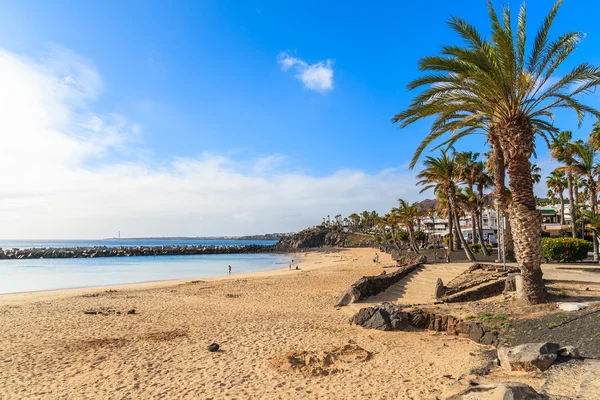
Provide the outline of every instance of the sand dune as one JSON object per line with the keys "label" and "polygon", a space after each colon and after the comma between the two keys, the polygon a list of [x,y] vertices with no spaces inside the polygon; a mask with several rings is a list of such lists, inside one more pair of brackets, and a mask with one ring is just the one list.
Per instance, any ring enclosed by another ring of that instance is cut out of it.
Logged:
{"label": "sand dune", "polygon": [[[361,276],[380,272],[382,267],[372,265],[372,249],[354,249],[331,253],[320,252],[303,255],[302,271],[285,270],[188,282],[167,282],[112,288],[92,289],[0,296],[0,398],[97,398],[101,399],[146,398],[255,399],[345,399],[350,398],[399,399],[433,399],[437,396],[454,392],[467,385],[472,371],[486,365],[485,349],[466,339],[424,332],[386,332],[372,331],[349,325],[347,311],[333,309],[332,304],[342,289]],[[325,361],[332,374],[304,374],[292,369],[278,368],[276,360],[291,352],[310,352],[317,362],[327,352],[338,355]],[[347,356],[338,349],[350,343],[364,350],[372,356]],[[221,352],[209,353],[207,347],[212,341],[221,344]],[[85,315],[88,310],[105,310],[107,315]],[[382,263],[391,263],[389,256],[383,255]]]}

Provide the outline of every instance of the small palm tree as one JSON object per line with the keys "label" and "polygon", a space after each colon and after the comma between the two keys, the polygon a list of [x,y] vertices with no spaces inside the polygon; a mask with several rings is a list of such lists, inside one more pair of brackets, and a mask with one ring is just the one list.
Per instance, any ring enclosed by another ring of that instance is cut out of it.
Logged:
{"label": "small palm tree", "polygon": [[521,6],[514,32],[509,6],[503,7],[500,18],[489,0],[488,9],[492,32],[490,40],[484,39],[473,26],[459,18],[452,18],[449,24],[467,44],[463,46],[444,46],[441,56],[426,57],[420,61],[420,69],[429,73],[410,83],[408,89],[425,88],[413,101],[407,109],[397,114],[392,121],[404,127],[424,118],[435,117],[430,134],[423,141],[412,160],[414,166],[422,150],[437,138],[445,134],[465,134],[487,127],[486,132],[491,143],[500,145],[507,165],[512,198],[510,209],[511,224],[515,238],[515,249],[523,277],[525,298],[532,303],[542,302],[546,296],[541,269],[541,213],[537,210],[529,161],[535,150],[534,134],[547,138],[557,131],[552,124],[554,109],[569,108],[575,110],[580,123],[587,113],[599,118],[600,112],[580,102],[579,95],[589,93],[600,84],[600,69],[584,63],[555,79],[555,72],[574,50],[585,35],[579,32],[570,32],[552,41],[547,35],[563,0],[558,0],[544,20],[534,39],[527,56],[526,5]]}
{"label": "small palm tree", "polygon": [[409,233],[410,241],[410,245],[411,249],[417,253],[419,253],[418,247],[416,243],[415,234],[415,227],[417,223],[421,216],[421,212],[419,206],[417,202],[411,204],[406,201],[402,199],[398,199],[400,205],[396,208],[393,208],[391,212],[398,216],[398,221],[406,227]]}
{"label": "small palm tree", "polygon": [[542,177],[541,174],[541,168],[534,163],[529,162],[530,166],[531,176],[534,184],[536,184],[540,182]]}
{"label": "small palm tree", "polygon": [[565,222],[564,211],[564,191],[567,185],[567,182],[565,173],[562,169],[558,168],[553,170],[550,174],[546,179],[546,184],[549,189],[549,193],[551,193],[553,198],[555,193],[558,196],[560,203],[560,222],[563,226]]}
{"label": "small palm tree", "polygon": [[[587,182],[586,190],[589,197],[590,207],[590,212],[596,214],[598,192],[596,180],[597,178],[599,166],[597,160],[598,151],[595,148],[588,144],[579,141],[574,144],[574,162],[572,166],[574,173],[586,178]],[[599,255],[598,240],[596,235],[593,231],[594,261],[599,261]]]}
{"label": "small palm tree", "polygon": [[573,158],[573,154],[572,133],[569,131],[563,131],[553,137],[550,146],[552,157],[563,164],[560,168],[564,170],[566,175],[567,185],[569,200],[569,210],[571,217],[571,223],[572,237],[576,238],[576,225],[575,212],[577,205],[574,193],[574,189],[573,172],[571,167],[574,161]]}
{"label": "small palm tree", "polygon": [[423,163],[424,169],[416,176],[421,180],[416,184],[425,186],[421,192],[430,189],[434,189],[443,191],[448,200],[450,211],[450,216],[453,220],[455,233],[463,248],[468,259],[474,262],[475,258],[468,246],[461,231],[458,213],[457,190],[456,184],[460,178],[460,169],[455,159],[454,154],[450,156],[447,151],[442,151],[441,157],[435,158],[430,156],[426,157]]}

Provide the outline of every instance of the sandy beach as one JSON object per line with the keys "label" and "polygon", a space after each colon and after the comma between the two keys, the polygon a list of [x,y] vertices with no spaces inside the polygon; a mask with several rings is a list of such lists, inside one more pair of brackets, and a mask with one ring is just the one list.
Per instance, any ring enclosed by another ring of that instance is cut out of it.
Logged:
{"label": "sandy beach", "polygon": [[[382,268],[373,264],[374,249],[350,249],[337,252],[314,252],[302,254],[301,271],[280,270],[191,281],[173,281],[113,287],[4,295],[0,296],[0,399],[100,398],[104,399],[153,398],[250,399],[345,399],[349,398],[404,399],[431,399],[456,392],[467,385],[475,370],[487,365],[486,348],[467,339],[428,332],[383,332],[364,329],[348,324],[349,310],[336,310],[332,305],[343,288],[362,276],[381,273]],[[326,376],[305,374],[286,368],[280,361],[289,352],[326,352],[350,344],[353,349],[362,348],[371,354],[367,358],[352,353],[340,358]],[[220,344],[222,350],[211,354],[206,347],[213,342]],[[391,264],[389,254],[380,256],[382,265]],[[84,311],[104,311],[107,315],[87,315]]]}

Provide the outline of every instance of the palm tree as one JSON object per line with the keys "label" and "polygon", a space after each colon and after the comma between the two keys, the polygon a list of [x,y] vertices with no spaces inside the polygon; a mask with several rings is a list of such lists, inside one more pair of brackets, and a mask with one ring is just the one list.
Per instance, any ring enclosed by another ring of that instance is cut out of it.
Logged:
{"label": "palm tree", "polygon": [[[408,89],[425,88],[413,101],[408,108],[395,116],[392,121],[404,127],[426,117],[435,116],[431,131],[419,147],[412,161],[413,166],[423,149],[437,138],[447,133],[464,135],[487,126],[487,134],[492,144],[492,135],[502,148],[507,166],[512,197],[510,216],[517,258],[522,271],[525,299],[532,303],[542,302],[546,297],[541,268],[541,213],[537,210],[529,161],[535,150],[534,134],[547,138],[557,131],[552,125],[553,111],[558,108],[570,108],[576,111],[580,124],[586,113],[600,118],[600,112],[578,100],[578,95],[588,93],[600,84],[600,69],[584,63],[555,79],[555,71],[572,52],[584,36],[581,32],[567,33],[552,41],[547,35],[563,0],[558,0],[542,23],[530,48],[526,47],[526,7],[521,6],[514,35],[509,6],[503,6],[501,19],[489,0],[488,9],[492,31],[490,40],[484,39],[473,26],[459,18],[452,18],[449,24],[467,44],[463,46],[444,46],[441,56],[426,57],[420,61],[420,69],[430,73],[410,83]],[[527,48],[531,52],[526,56]]]}
{"label": "palm tree", "polygon": [[352,223],[353,228],[354,232],[358,230],[361,218],[358,214],[354,213],[353,213],[348,216],[348,217]]}
{"label": "palm tree", "polygon": [[[597,158],[598,152],[595,148],[588,144],[579,141],[574,144],[574,162],[572,166],[574,173],[587,178],[587,193],[589,197],[590,205],[590,212],[595,215],[596,209],[598,193],[596,179],[598,172],[599,166],[597,162]],[[593,232],[592,239],[594,247],[594,261],[599,261],[599,255],[598,240],[595,232]]]}
{"label": "palm tree", "polygon": [[552,195],[557,194],[559,198],[560,204],[560,222],[563,226],[565,222],[564,211],[564,197],[563,193],[567,185],[567,182],[565,173],[562,169],[558,168],[553,170],[550,174],[546,179],[546,184],[550,191],[549,191]]}
{"label": "palm tree", "polygon": [[497,223],[499,227],[503,220],[505,221],[503,228],[498,230],[502,237],[504,257],[506,261],[512,262],[516,261],[512,231],[509,215],[510,192],[505,183],[506,167],[504,156],[499,140],[495,134],[488,135],[491,146],[491,150],[487,165],[487,168],[493,176],[495,189],[494,190],[495,203],[497,208]]}
{"label": "palm tree", "polygon": [[413,203],[411,204],[406,201],[402,199],[398,199],[399,203],[398,208],[393,208],[392,213],[396,214],[398,218],[398,221],[406,227],[409,233],[410,241],[410,245],[411,249],[417,253],[419,253],[418,247],[416,243],[415,234],[415,226],[418,220],[421,216],[421,213],[418,202]]}
{"label": "palm tree", "polygon": [[435,158],[430,156],[426,157],[423,163],[424,169],[416,176],[421,180],[416,184],[425,186],[421,192],[430,189],[434,189],[443,191],[448,200],[450,211],[449,216],[453,219],[454,225],[454,231],[463,248],[468,259],[475,262],[475,259],[464,238],[461,230],[458,213],[457,192],[456,182],[460,179],[460,170],[455,159],[455,155],[449,156],[447,151],[442,151],[441,157]]}
{"label": "palm tree", "polygon": [[573,174],[571,166],[573,163],[573,146],[571,142],[572,138],[572,133],[569,131],[563,131],[556,135],[555,135],[550,145],[551,153],[552,157],[563,164],[564,164],[561,168],[565,171],[567,182],[569,201],[569,210],[571,217],[571,223],[572,237],[576,238],[576,224],[577,224],[575,216],[576,212],[576,203],[574,195],[574,189]]}
{"label": "palm tree", "polygon": [[590,145],[599,150],[600,150],[600,120],[598,120],[593,126],[593,127],[588,139]]}
{"label": "palm tree", "polygon": [[392,211],[386,214],[382,217],[382,221],[386,226],[390,227],[392,235],[392,240],[396,248],[400,250],[400,246],[397,241],[397,232],[398,224],[400,220],[398,213],[393,208]]}
{"label": "palm tree", "polygon": [[548,189],[547,194],[547,199],[553,207],[556,205],[556,199],[554,190],[550,189]]}
{"label": "palm tree", "polygon": [[542,177],[541,174],[541,168],[534,163],[530,162],[529,161],[530,166],[531,176],[534,184],[536,184],[540,182]]}

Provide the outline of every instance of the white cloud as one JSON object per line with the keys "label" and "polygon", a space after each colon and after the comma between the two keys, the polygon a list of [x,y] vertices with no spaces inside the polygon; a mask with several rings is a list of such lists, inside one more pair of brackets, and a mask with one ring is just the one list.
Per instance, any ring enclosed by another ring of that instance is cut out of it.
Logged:
{"label": "white cloud", "polygon": [[100,75],[90,63],[64,49],[37,61],[0,50],[0,144],[2,151],[0,166],[2,181],[0,188],[0,238],[98,238],[114,236],[119,229],[123,236],[228,235],[298,230],[321,221],[322,216],[373,209],[383,212],[395,205],[398,196],[416,200],[419,196],[414,184],[414,173],[403,169],[370,174],[362,171],[340,171],[324,177],[291,171],[291,163],[282,153],[242,162],[240,155],[204,153],[195,158],[179,158],[151,161],[153,157],[139,157],[131,148],[144,153],[141,128],[123,116],[114,114],[102,115],[91,111],[91,100],[98,96],[102,86]]}
{"label": "white cloud", "polygon": [[334,74],[332,66],[333,62],[330,60],[320,61],[315,64],[309,64],[298,58],[290,56],[287,52],[279,52],[277,59],[283,71],[287,71],[292,68],[297,72],[295,77],[302,81],[304,86],[308,89],[323,93],[333,90],[333,76]]}

